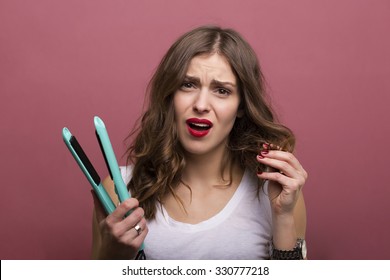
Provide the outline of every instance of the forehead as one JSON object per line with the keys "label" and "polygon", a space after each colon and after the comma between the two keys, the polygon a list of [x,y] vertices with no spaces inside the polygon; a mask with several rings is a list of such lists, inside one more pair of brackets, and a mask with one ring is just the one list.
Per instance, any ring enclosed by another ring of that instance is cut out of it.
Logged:
{"label": "forehead", "polygon": [[190,62],[187,71],[187,75],[202,78],[206,76],[210,76],[211,78],[224,81],[235,82],[236,78],[228,61],[225,56],[221,55],[217,53],[211,54],[204,54],[193,57]]}

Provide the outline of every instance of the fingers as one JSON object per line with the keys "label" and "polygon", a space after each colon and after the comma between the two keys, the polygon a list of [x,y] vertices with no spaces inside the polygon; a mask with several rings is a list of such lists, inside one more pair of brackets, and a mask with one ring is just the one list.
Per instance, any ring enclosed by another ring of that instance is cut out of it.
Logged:
{"label": "fingers", "polygon": [[258,161],[263,164],[271,167],[278,170],[282,173],[289,177],[299,179],[301,176],[304,181],[307,179],[307,173],[302,166],[295,156],[291,153],[282,151],[272,150],[263,150],[257,157]]}
{"label": "fingers", "polygon": [[280,185],[284,186],[288,186],[292,185],[292,179],[278,172],[264,172],[260,174],[258,172],[258,177],[265,180],[269,180],[278,182]]}
{"label": "fingers", "polygon": [[307,173],[297,159],[292,153],[279,150],[279,149],[270,150],[270,144],[264,144],[263,147],[264,148],[257,157],[258,162],[270,167],[267,172],[258,172],[258,177],[264,180],[270,180],[279,183],[283,188],[285,192],[290,193],[291,191],[295,191],[300,190],[303,186],[307,178]]}
{"label": "fingers", "polygon": [[131,199],[128,199],[119,204],[119,205],[111,215],[110,215],[113,220],[112,222],[114,222],[121,221],[126,214],[131,210],[134,209],[139,206],[139,204],[138,200],[134,198],[129,198]]}
{"label": "fingers", "polygon": [[124,243],[122,244],[127,244],[131,245],[136,248],[139,248],[144,240],[148,232],[146,221],[143,217],[139,222],[132,226],[119,237],[119,242]]}
{"label": "fingers", "polygon": [[[138,206],[138,202],[135,198],[130,198],[119,205],[115,211],[111,215],[107,216],[106,220],[106,224],[109,229],[114,236],[119,237],[123,235],[131,229],[138,223],[143,219],[144,214],[144,210]],[[125,214],[129,212],[129,211],[133,211],[126,217],[125,218]],[[134,229],[132,231],[136,232]]]}
{"label": "fingers", "polygon": [[139,205],[138,199],[130,198],[123,202],[110,214],[107,217],[97,197],[93,193],[96,221],[98,221],[99,231],[101,238],[101,248],[98,257],[104,259],[134,259],[138,251],[145,239],[148,232],[147,222],[144,217],[144,210]]}
{"label": "fingers", "polygon": [[296,204],[302,188],[307,178],[307,174],[298,160],[291,152],[283,151],[278,147],[271,144],[263,144],[262,149],[257,157],[258,162],[267,167],[263,173],[259,168],[258,178],[269,181],[268,189],[274,213],[292,213]]}

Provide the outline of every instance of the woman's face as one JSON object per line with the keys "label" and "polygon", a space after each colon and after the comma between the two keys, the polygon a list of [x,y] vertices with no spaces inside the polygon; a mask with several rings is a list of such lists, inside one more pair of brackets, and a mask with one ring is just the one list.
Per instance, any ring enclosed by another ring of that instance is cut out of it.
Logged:
{"label": "woman's face", "polygon": [[228,62],[225,57],[216,53],[196,56],[191,60],[184,80],[181,86],[174,94],[174,100],[175,118],[180,142],[186,151],[191,154],[202,155],[225,149],[228,138],[238,113],[238,109],[240,102],[240,96],[238,91],[236,78]]}

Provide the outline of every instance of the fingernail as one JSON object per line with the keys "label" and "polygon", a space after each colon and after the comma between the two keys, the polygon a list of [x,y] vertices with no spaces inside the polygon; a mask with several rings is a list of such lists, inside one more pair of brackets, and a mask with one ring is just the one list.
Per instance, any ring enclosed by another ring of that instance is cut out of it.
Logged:
{"label": "fingernail", "polygon": [[264,157],[260,154],[258,155],[257,156],[258,159],[263,159]]}
{"label": "fingernail", "polygon": [[267,143],[263,143],[263,148],[265,149],[269,149],[269,144]]}
{"label": "fingernail", "polygon": [[263,150],[262,152],[261,150],[261,155],[265,155],[268,154],[269,151],[267,150]]}
{"label": "fingernail", "polygon": [[257,175],[260,175],[264,172],[261,171],[257,171]]}

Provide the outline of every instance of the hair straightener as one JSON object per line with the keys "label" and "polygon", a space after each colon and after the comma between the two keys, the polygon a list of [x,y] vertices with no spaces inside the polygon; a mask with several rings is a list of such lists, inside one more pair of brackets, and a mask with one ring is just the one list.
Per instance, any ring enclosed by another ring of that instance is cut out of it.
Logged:
{"label": "hair straightener", "polygon": [[[102,204],[107,214],[112,213],[116,207],[103,186],[100,178],[98,174],[74,135],[72,135],[68,128],[64,127],[62,131],[62,136],[65,143],[71,153],[86,177],[90,183],[98,198]],[[120,170],[104,123],[99,117],[94,116],[95,133],[111,178],[114,181],[115,191],[121,203],[130,197],[127,187],[122,178]],[[141,245],[140,251],[144,248],[144,244]],[[126,216],[130,214],[130,211]]]}
{"label": "hair straightener", "polygon": [[73,136],[69,130],[65,127],[62,132],[63,139],[68,148],[81,169],[86,177],[90,183],[97,196],[102,204],[107,214],[112,213],[116,208],[110,197],[101,183],[100,177],[77,140],[75,136]]}

